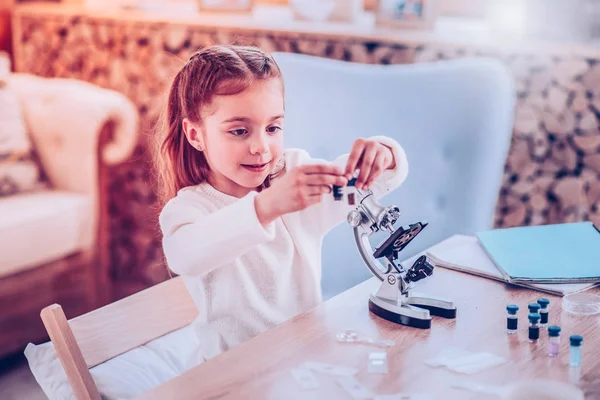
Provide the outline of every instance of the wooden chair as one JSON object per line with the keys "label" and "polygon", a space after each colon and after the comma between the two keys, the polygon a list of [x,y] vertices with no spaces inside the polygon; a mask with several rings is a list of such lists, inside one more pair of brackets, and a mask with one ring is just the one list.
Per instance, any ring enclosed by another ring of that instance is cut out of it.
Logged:
{"label": "wooden chair", "polygon": [[100,393],[90,373],[89,369],[146,343],[190,324],[198,314],[197,308],[181,278],[176,277],[113,303],[68,321],[60,305],[54,304],[43,309],[41,313],[41,317],[69,381],[78,400],[101,400]]}

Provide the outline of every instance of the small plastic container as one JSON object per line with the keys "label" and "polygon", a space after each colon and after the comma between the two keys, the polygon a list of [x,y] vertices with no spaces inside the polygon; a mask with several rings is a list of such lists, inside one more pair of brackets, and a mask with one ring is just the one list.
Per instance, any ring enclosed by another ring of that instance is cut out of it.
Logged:
{"label": "small plastic container", "polygon": [[518,322],[517,315],[516,315],[519,309],[518,305],[513,304],[509,304],[511,305],[507,305],[506,309],[508,314],[507,317],[507,332],[508,334],[512,334],[517,333],[518,329]]}
{"label": "small plastic container", "polygon": [[530,313],[528,317],[529,321],[529,334],[528,338],[531,343],[534,343],[538,341],[540,336],[540,329],[539,322],[541,318],[540,314],[538,313]]}
{"label": "small plastic container", "polygon": [[528,308],[530,313],[539,313],[540,309],[541,309],[541,305],[536,302],[534,303],[530,303],[528,304]]}
{"label": "small plastic container", "polygon": [[546,298],[540,298],[536,301],[541,307],[539,311],[540,315],[541,315],[540,326],[543,327],[547,326],[548,322],[550,300]]}
{"label": "small plastic container", "polygon": [[572,335],[570,338],[570,366],[575,367],[579,367],[581,364],[581,350],[583,339],[583,337],[579,335]]}
{"label": "small plastic container", "polygon": [[600,296],[590,293],[575,293],[563,297],[562,302],[562,308],[566,311],[572,314],[587,316],[595,315],[600,313]]}
{"label": "small plastic container", "polygon": [[558,356],[559,352],[560,344],[560,336],[561,328],[557,326],[553,325],[548,327],[548,356],[553,357]]}

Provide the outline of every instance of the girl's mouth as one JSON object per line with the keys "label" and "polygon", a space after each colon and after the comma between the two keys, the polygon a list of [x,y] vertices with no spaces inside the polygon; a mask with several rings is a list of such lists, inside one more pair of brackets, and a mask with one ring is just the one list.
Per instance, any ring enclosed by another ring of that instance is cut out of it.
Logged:
{"label": "girl's mouth", "polygon": [[265,163],[263,164],[242,164],[242,167],[252,172],[263,172],[267,167],[269,163]]}

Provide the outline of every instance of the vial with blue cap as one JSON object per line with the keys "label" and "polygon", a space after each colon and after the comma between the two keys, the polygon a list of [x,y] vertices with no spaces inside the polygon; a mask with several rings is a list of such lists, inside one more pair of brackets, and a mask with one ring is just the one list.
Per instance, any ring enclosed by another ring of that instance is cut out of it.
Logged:
{"label": "vial with blue cap", "polygon": [[540,314],[538,313],[531,313],[528,315],[529,323],[529,341],[533,343],[538,341],[540,336],[540,329],[539,322],[541,318]]}
{"label": "vial with blue cap", "polygon": [[560,342],[560,336],[561,328],[557,326],[553,325],[548,327],[548,355],[552,357],[557,356],[559,352]]}
{"label": "vial with blue cap", "polygon": [[581,366],[581,350],[583,339],[583,337],[579,335],[571,335],[570,338],[570,366],[577,367]]}
{"label": "vial with blue cap", "polygon": [[507,333],[509,334],[513,334],[517,332],[518,324],[517,313],[519,309],[518,305],[513,304],[509,304],[511,305],[507,305],[506,309],[508,314],[507,317]]}
{"label": "vial with blue cap", "polygon": [[534,303],[530,303],[528,304],[528,308],[530,313],[539,313],[540,309],[541,309],[541,305],[536,302]]}
{"label": "vial with blue cap", "polygon": [[540,298],[536,301],[540,306],[539,312],[541,316],[540,325],[540,326],[545,327],[548,323],[548,315],[549,310],[550,300],[546,298]]}

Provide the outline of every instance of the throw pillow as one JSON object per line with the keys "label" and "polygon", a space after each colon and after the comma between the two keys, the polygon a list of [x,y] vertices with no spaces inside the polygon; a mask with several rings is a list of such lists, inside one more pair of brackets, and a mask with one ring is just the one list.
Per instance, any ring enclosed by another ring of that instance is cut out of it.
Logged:
{"label": "throw pillow", "polygon": [[16,93],[11,90],[8,84],[8,80],[10,73],[10,64],[7,56],[0,54],[0,197],[36,189],[39,185],[40,173],[39,167],[34,158],[32,145],[27,133],[24,120]]}

